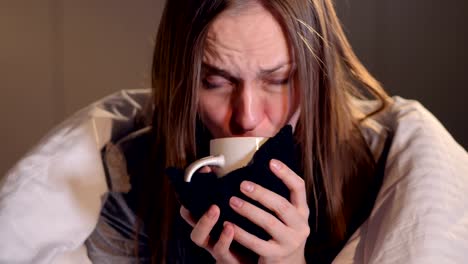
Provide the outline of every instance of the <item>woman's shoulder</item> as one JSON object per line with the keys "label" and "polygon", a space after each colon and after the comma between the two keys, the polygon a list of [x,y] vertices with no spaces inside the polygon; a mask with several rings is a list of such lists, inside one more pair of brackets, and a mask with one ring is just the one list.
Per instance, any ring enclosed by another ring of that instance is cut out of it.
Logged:
{"label": "woman's shoulder", "polygon": [[393,97],[387,109],[376,115],[370,118],[369,122],[375,126],[371,129],[367,128],[368,139],[380,142],[380,137],[387,131],[391,131],[393,139],[387,162],[385,185],[395,186],[389,182],[398,182],[404,178],[405,181],[438,180],[444,179],[444,183],[451,184],[464,182],[467,191],[468,189],[468,180],[465,175],[468,175],[468,153],[451,135],[436,117],[418,101],[405,99],[400,97]]}
{"label": "woman's shoulder", "polygon": [[[452,153],[462,157],[466,156],[466,152],[464,148],[460,146],[438,119],[426,108],[418,101],[406,99],[398,96],[394,96],[388,100],[388,106],[380,112],[368,118],[363,120],[361,127],[364,136],[372,149],[378,149],[389,131],[394,135],[393,149],[403,150],[417,156],[425,156],[428,145],[433,153],[435,151]],[[357,105],[364,115],[371,112],[376,109],[380,104],[376,101],[358,101]]]}
{"label": "woman's shoulder", "polygon": [[[339,258],[345,258],[350,255],[361,258],[363,262],[376,263],[387,263],[389,258],[396,262],[407,263],[422,263],[437,260],[443,262],[449,259],[463,261],[460,257],[468,250],[466,243],[468,239],[468,229],[464,223],[468,209],[468,201],[463,198],[468,190],[468,155],[465,149],[457,143],[436,117],[419,102],[398,97],[393,97],[388,108],[369,119],[376,128],[365,128],[372,140],[377,141],[384,131],[392,131],[393,141],[388,156],[383,183],[370,216],[366,222],[350,241]],[[372,103],[365,102],[367,108]]]}
{"label": "woman's shoulder", "polygon": [[432,197],[437,197],[438,193],[445,194],[447,190],[460,191],[460,187],[464,187],[468,191],[468,156],[466,151],[451,135],[436,117],[418,101],[405,99],[400,97],[394,97],[388,109],[375,117],[375,121],[393,132],[394,137],[388,159],[386,171],[386,186],[391,186],[403,180],[407,183],[411,182],[412,186],[428,184],[435,188],[432,193]]}

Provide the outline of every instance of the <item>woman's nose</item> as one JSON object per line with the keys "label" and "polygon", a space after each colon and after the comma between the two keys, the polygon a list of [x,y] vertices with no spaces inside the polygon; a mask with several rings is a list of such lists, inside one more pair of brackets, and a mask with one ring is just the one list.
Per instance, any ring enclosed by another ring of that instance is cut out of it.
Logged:
{"label": "woman's nose", "polygon": [[255,89],[251,89],[254,87],[243,87],[234,98],[232,107],[233,107],[232,111],[233,115],[231,119],[231,123],[233,132],[237,134],[243,134],[254,130],[259,125],[263,118],[263,108],[261,104],[261,98],[255,93]]}

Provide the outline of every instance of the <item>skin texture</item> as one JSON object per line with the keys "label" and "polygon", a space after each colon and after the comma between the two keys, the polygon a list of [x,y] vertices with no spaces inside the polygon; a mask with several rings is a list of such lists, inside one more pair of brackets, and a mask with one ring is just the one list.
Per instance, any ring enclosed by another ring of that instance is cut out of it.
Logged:
{"label": "skin texture", "polygon": [[[199,109],[202,120],[214,137],[245,136],[255,136],[272,137],[287,123],[296,125],[299,114],[298,105],[290,84],[290,78],[294,68],[286,40],[280,26],[269,12],[256,3],[241,11],[228,11],[220,15],[214,22],[208,32],[207,45],[204,56],[203,85],[199,93]],[[191,238],[193,242],[209,251],[218,263],[247,263],[245,259],[230,250],[231,242],[235,240],[259,255],[259,263],[305,263],[304,250],[307,238],[310,232],[308,224],[309,209],[307,203],[304,180],[280,162],[273,159],[270,163],[270,168],[276,176],[282,180],[291,192],[290,201],[254,183],[245,181],[240,186],[243,193],[272,210],[278,217],[268,213],[237,197],[231,197],[230,205],[234,210],[268,232],[273,237],[268,241],[261,240],[232,223],[225,222],[223,232],[218,241],[211,241],[209,234],[219,217],[221,211],[214,204],[198,222],[193,219],[188,211],[183,206],[180,212],[182,216],[193,228]],[[203,172],[209,172],[211,168],[205,167]]]}

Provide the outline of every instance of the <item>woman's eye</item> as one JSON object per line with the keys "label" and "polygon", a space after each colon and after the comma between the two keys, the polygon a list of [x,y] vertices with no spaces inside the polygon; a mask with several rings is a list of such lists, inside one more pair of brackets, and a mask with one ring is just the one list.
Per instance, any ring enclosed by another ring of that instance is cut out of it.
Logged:
{"label": "woman's eye", "polygon": [[203,80],[203,85],[208,89],[214,89],[223,87],[231,85],[230,84],[230,82],[223,78],[217,77],[208,77]]}
{"label": "woman's eye", "polygon": [[290,78],[286,78],[282,79],[273,79],[269,81],[270,84],[277,85],[285,85],[289,84]]}
{"label": "woman's eye", "polygon": [[205,80],[204,79],[203,83],[205,87],[205,88],[209,89],[213,89],[218,88],[221,86],[218,84],[209,82]]}

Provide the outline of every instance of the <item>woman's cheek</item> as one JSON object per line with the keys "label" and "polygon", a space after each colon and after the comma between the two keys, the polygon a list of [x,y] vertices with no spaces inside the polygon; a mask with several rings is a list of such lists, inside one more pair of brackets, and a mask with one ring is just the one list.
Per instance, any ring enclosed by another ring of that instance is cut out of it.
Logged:
{"label": "woman's cheek", "polygon": [[269,118],[271,123],[278,129],[279,129],[287,123],[290,110],[289,103],[289,98],[284,96],[279,96],[273,97],[274,96],[267,98],[267,102],[265,105],[266,109],[267,108],[265,112],[266,112]]}
{"label": "woman's cheek", "polygon": [[224,126],[226,126],[230,123],[226,121],[228,119],[229,111],[229,103],[215,96],[206,96],[201,98],[199,106],[199,110],[202,121],[214,137],[221,137],[228,129]]}

